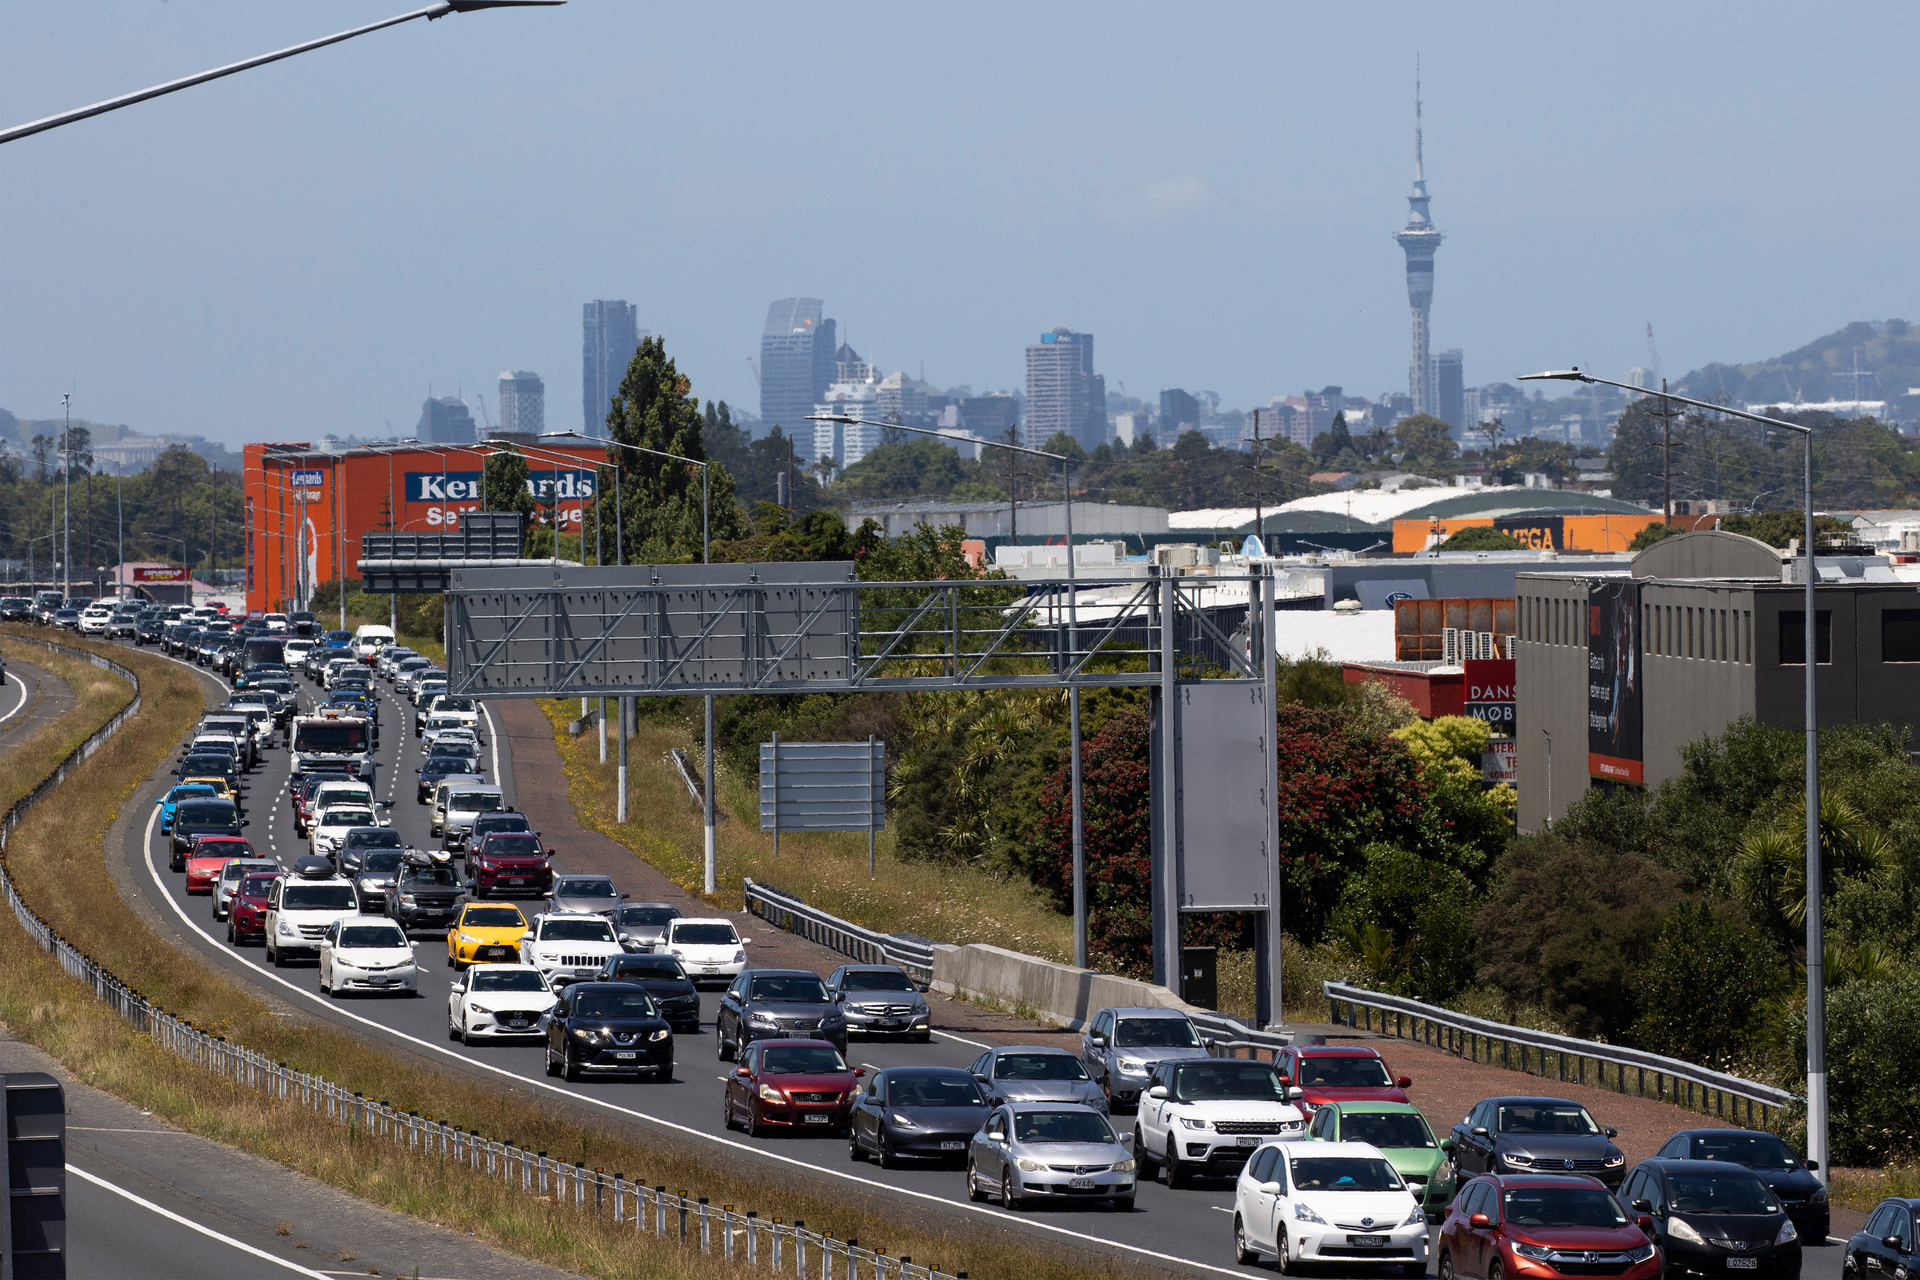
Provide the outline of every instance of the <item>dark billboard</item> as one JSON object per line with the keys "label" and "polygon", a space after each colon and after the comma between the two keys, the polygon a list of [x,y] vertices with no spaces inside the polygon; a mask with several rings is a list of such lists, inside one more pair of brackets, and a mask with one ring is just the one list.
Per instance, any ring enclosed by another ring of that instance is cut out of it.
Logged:
{"label": "dark billboard", "polygon": [[1589,724],[1589,772],[1592,777],[1635,784],[1644,783],[1642,751],[1642,675],[1639,627],[1640,592],[1637,580],[1594,582],[1588,591],[1589,639],[1588,666]]}

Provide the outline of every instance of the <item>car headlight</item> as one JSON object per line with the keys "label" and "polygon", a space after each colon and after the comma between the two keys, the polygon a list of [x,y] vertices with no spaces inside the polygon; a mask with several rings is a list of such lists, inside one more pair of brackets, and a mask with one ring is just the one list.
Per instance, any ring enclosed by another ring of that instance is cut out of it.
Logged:
{"label": "car headlight", "polygon": [[662,1028],[654,1031],[649,1037],[650,1041],[656,1042],[668,1039],[671,1034],[670,1029]]}
{"label": "car headlight", "polygon": [[1511,1152],[1500,1153],[1498,1158],[1508,1164],[1518,1167],[1530,1167],[1533,1163],[1533,1157],[1527,1154]]}
{"label": "car headlight", "polygon": [[461,932],[456,934],[456,938],[457,942],[468,945],[480,945],[480,941],[476,938]]}
{"label": "car headlight", "polygon": [[1023,1157],[1016,1160],[1017,1166],[1024,1172],[1042,1172],[1046,1167],[1044,1163],[1033,1159]]}
{"label": "car headlight", "polygon": [[1630,1261],[1635,1263],[1647,1261],[1653,1257],[1656,1251],[1652,1244],[1647,1244],[1627,1252],[1627,1256]]}
{"label": "car headlight", "polygon": [[1617,1152],[1607,1157],[1604,1162],[1606,1168],[1616,1168],[1624,1165],[1624,1155]]}
{"label": "car headlight", "polygon": [[1121,1070],[1127,1072],[1139,1072],[1145,1070],[1146,1065],[1143,1061],[1121,1058],[1118,1064]]}
{"label": "car headlight", "polygon": [[417,904],[413,895],[403,894],[399,896],[399,904],[410,907]]}
{"label": "car headlight", "polygon": [[1516,1254],[1523,1258],[1538,1261],[1545,1261],[1551,1254],[1551,1250],[1541,1246],[1519,1242],[1513,1242],[1512,1246]]}
{"label": "car headlight", "polygon": [[764,1100],[777,1103],[783,1103],[787,1101],[785,1095],[770,1085],[763,1083],[759,1086],[758,1093],[759,1097]]}
{"label": "car headlight", "polygon": [[748,1021],[750,1025],[772,1028],[778,1028],[778,1020],[768,1014],[760,1012],[749,1013]]}
{"label": "car headlight", "polygon": [[1780,1246],[1792,1243],[1798,1240],[1798,1234],[1791,1220],[1786,1220],[1782,1225],[1774,1241],[1775,1246]]}
{"label": "car headlight", "polygon": [[1451,1182],[1455,1176],[1455,1168],[1451,1157],[1442,1160],[1433,1176],[1433,1181],[1437,1183]]}
{"label": "car headlight", "polygon": [[1700,1232],[1683,1219],[1670,1214],[1666,1230],[1670,1238],[1694,1245],[1704,1245],[1705,1241]]}
{"label": "car headlight", "polygon": [[888,1119],[893,1125],[903,1128],[918,1128],[917,1124],[910,1118],[898,1112],[888,1113]]}
{"label": "car headlight", "polygon": [[279,922],[279,933],[283,935],[290,936],[294,935],[296,931],[293,925],[289,921],[283,920]]}
{"label": "car headlight", "polygon": [[745,963],[746,959],[744,949],[737,949],[732,961],[732,963]]}
{"label": "car headlight", "polygon": [[547,951],[542,951],[538,953],[539,960],[543,963],[557,963],[559,958],[557,952]]}
{"label": "car headlight", "polygon": [[1187,1129],[1196,1130],[1206,1130],[1210,1123],[1204,1118],[1179,1117],[1180,1124]]}
{"label": "car headlight", "polygon": [[361,889],[371,892],[380,890],[380,882],[370,877],[363,877],[360,882]]}
{"label": "car headlight", "polygon": [[1407,1219],[1400,1225],[1403,1227],[1419,1225],[1426,1225],[1426,1212],[1417,1204]]}
{"label": "car headlight", "polygon": [[1129,1158],[1111,1165],[1114,1172],[1129,1173],[1134,1172],[1136,1168],[1136,1160]]}
{"label": "car headlight", "polygon": [[1808,1199],[1808,1205],[1826,1205],[1828,1201],[1828,1193],[1824,1186],[1817,1186]]}
{"label": "car headlight", "polygon": [[1326,1225],[1326,1220],[1305,1204],[1297,1202],[1293,1206],[1293,1215],[1296,1221],[1313,1224]]}

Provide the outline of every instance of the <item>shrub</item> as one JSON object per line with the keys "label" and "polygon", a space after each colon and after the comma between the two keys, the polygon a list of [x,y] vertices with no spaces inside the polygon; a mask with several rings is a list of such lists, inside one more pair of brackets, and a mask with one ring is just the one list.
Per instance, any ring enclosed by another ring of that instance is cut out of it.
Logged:
{"label": "shrub", "polygon": [[1725,910],[1717,911],[1700,899],[1680,902],[1667,916],[1637,983],[1642,1005],[1629,1034],[1633,1043],[1650,1051],[1729,1071],[1749,1052],[1782,972],[1765,938]]}
{"label": "shrub", "polygon": [[[1829,1069],[1831,1158],[1834,1164],[1883,1165],[1920,1155],[1920,1080],[1911,1069],[1920,1059],[1920,975],[1910,969],[1883,981],[1855,982],[1829,993],[1827,1007],[1827,1064]],[[1794,1059],[1804,1065],[1804,1012],[1798,1025],[1799,1049]]]}
{"label": "shrub", "polygon": [[1438,547],[1439,551],[1505,551],[1526,549],[1526,544],[1489,525],[1483,526],[1476,525],[1467,527],[1456,532]]}

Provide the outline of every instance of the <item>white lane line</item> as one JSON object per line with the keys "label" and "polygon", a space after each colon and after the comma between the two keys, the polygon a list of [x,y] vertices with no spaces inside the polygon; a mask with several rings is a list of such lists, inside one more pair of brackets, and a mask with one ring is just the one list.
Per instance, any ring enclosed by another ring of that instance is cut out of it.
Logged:
{"label": "white lane line", "polygon": [[20,694],[13,707],[0,717],[0,725],[20,713],[26,702],[30,690],[23,678],[8,672],[5,676],[5,680],[9,680],[19,685],[20,689]]}
{"label": "white lane line", "polygon": [[1235,1210],[1230,1207],[1225,1207],[1217,1205],[1209,1206],[1213,1210],[1231,1215]]}
{"label": "white lane line", "polygon": [[164,1208],[69,1163],[65,1166],[66,1171],[117,1195],[153,1213],[242,1252],[257,1257],[298,1275],[324,1280],[328,1280],[326,1273],[311,1270],[282,1259],[227,1235],[220,1233]]}
{"label": "white lane line", "polygon": [[159,814],[157,810],[149,818],[142,855],[151,879],[182,923],[223,954],[332,1015],[359,1023],[378,1033],[474,1069],[496,1075],[524,1087],[530,1087],[696,1139],[801,1170],[814,1175],[839,1179],[891,1194],[940,1205],[951,1210],[975,1213],[1099,1246],[1199,1270],[1238,1277],[1244,1273],[1081,1232],[984,1206],[900,1187],[762,1149],[551,1084],[543,1079],[527,1076],[454,1052],[432,1041],[418,1038],[333,1004],[287,980],[218,941],[185,913],[152,862],[152,831]]}
{"label": "white lane line", "polygon": [[479,701],[480,708],[488,723],[489,730],[492,772],[492,782],[496,785],[500,785],[499,732],[487,702]]}
{"label": "white lane line", "polygon": [[986,1050],[990,1050],[996,1046],[984,1042],[981,1042],[938,1030],[933,1030],[932,1034],[938,1037]]}

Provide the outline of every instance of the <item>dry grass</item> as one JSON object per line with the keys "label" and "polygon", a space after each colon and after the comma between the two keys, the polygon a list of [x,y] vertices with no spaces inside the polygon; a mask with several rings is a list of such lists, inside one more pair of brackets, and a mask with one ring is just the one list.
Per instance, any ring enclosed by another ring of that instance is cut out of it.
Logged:
{"label": "dry grass", "polygon": [[[1142,1276],[1162,1273],[982,1222],[947,1232],[936,1221],[901,1219],[897,1201],[820,1180],[637,1123],[596,1117],[588,1123],[531,1086],[480,1083],[385,1043],[277,1009],[173,947],[104,885],[110,883],[102,852],[112,819],[202,711],[200,688],[192,673],[159,657],[114,648],[111,655],[139,673],[147,700],[143,712],[26,817],[10,838],[8,863],[28,901],[67,938],[161,1006],[218,1035],[372,1097],[536,1150],[747,1208],[795,1219],[954,1269],[1034,1280],[1083,1275]],[[0,1016],[88,1081],[188,1128],[282,1162],[389,1207],[471,1231],[477,1214],[504,1250],[595,1275],[723,1275],[648,1264],[632,1241],[602,1258],[590,1225],[518,1200],[490,1206],[459,1179],[437,1180],[429,1163],[410,1173],[369,1147],[345,1143],[327,1122],[295,1108],[269,1107],[251,1093],[229,1093],[204,1074],[165,1058],[62,978],[10,919],[0,922]],[[68,742],[84,736],[78,708],[69,715]],[[700,1267],[697,1253],[670,1266]]]}
{"label": "dry grass", "polygon": [[1891,1166],[1883,1169],[1856,1169],[1836,1167],[1829,1170],[1831,1202],[1837,1207],[1869,1212],[1884,1199],[1891,1197],[1906,1198],[1920,1197],[1920,1166]]}

